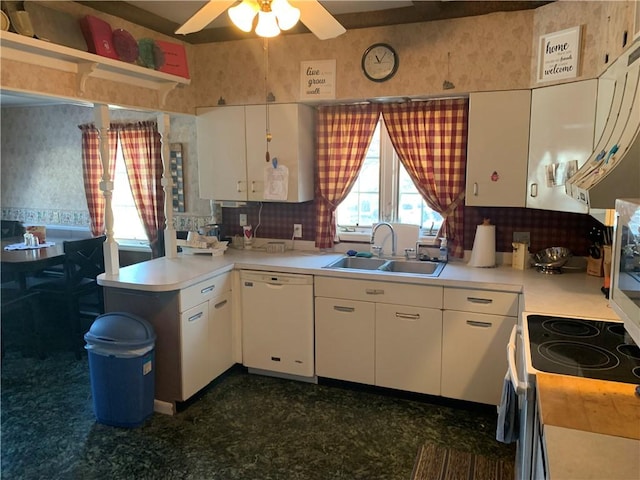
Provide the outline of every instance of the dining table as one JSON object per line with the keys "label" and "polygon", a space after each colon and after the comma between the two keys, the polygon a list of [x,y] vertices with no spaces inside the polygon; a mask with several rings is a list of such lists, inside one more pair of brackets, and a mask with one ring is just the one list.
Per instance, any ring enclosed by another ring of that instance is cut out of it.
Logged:
{"label": "dining table", "polygon": [[25,291],[27,288],[27,277],[55,266],[63,264],[65,259],[64,247],[63,245],[64,239],[48,239],[46,245],[41,245],[34,247],[6,250],[6,246],[14,246],[23,242],[21,237],[2,240],[1,260],[0,269],[1,267],[3,277],[13,275],[19,286],[20,290]]}

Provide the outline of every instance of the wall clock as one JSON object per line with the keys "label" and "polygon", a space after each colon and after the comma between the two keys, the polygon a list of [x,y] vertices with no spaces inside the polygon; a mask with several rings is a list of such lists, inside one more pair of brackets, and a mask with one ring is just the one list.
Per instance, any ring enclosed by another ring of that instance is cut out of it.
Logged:
{"label": "wall clock", "polygon": [[389,45],[384,43],[376,43],[367,48],[362,57],[362,69],[366,77],[371,80],[377,82],[382,82],[391,78],[396,72],[398,68],[399,60],[398,56],[394,49]]}

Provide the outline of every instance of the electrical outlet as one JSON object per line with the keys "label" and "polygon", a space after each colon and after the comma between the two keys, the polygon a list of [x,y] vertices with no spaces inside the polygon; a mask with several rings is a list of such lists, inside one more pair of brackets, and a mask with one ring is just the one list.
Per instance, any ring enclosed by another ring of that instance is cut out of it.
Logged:
{"label": "electrical outlet", "polygon": [[248,225],[247,214],[239,214],[239,225],[242,227]]}
{"label": "electrical outlet", "polygon": [[296,238],[302,238],[302,224],[294,224],[293,227],[293,237]]}
{"label": "electrical outlet", "polygon": [[516,243],[524,243],[530,245],[531,245],[530,236],[530,232],[513,232],[513,242]]}

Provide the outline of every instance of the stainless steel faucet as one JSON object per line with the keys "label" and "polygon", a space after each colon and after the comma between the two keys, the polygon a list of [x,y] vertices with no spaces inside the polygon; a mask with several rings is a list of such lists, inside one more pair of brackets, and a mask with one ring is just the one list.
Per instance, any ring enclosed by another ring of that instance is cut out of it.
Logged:
{"label": "stainless steel faucet", "polygon": [[386,222],[380,222],[373,227],[371,235],[370,244],[374,245],[375,235],[377,230],[382,226],[386,226],[390,229],[392,237],[392,250],[391,255],[396,257],[396,247],[397,239],[395,231],[393,227],[390,223]]}

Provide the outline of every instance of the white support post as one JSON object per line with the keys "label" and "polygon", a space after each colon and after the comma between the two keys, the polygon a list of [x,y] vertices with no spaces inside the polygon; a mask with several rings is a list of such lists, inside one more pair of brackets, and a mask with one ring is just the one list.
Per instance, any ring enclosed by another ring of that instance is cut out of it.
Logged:
{"label": "white support post", "polygon": [[114,219],[112,207],[112,201],[113,183],[109,178],[110,149],[109,142],[110,116],[108,106],[103,104],[94,104],[94,119],[95,125],[99,132],[100,146],[100,153],[103,170],[102,178],[100,182],[100,189],[102,190],[105,201],[105,226],[106,240],[104,244],[105,273],[112,275],[118,274],[119,270],[119,253],[117,241],[115,241],[113,229]]}
{"label": "white support post", "polygon": [[173,222],[173,181],[171,173],[170,158],[170,143],[169,139],[170,129],[170,116],[166,113],[159,113],[157,118],[158,128],[161,138],[161,150],[163,167],[162,184],[164,191],[164,209],[166,222],[164,233],[164,240],[165,256],[168,258],[177,258],[177,248],[176,233]]}

